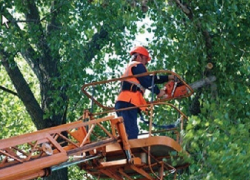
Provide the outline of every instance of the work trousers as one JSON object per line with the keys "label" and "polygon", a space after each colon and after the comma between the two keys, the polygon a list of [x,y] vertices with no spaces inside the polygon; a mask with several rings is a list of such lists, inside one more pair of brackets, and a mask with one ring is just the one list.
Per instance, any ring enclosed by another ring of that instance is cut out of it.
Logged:
{"label": "work trousers", "polygon": [[[137,114],[139,109],[138,108],[134,108],[129,110],[124,110],[117,112],[117,116],[122,116],[124,121],[126,132],[128,136],[128,139],[137,139],[139,131],[137,123]],[[126,102],[121,101],[117,101],[115,105],[115,109],[117,110],[119,109],[131,107],[136,107],[133,104]]]}

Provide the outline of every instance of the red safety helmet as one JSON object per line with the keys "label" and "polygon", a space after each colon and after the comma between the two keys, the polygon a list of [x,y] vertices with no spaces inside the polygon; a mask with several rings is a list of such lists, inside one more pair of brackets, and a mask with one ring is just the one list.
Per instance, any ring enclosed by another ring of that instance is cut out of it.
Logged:
{"label": "red safety helmet", "polygon": [[147,57],[147,61],[150,61],[151,60],[151,56],[150,58],[149,53],[147,49],[141,46],[137,46],[131,50],[130,55],[133,55],[134,53],[138,53],[143,55]]}

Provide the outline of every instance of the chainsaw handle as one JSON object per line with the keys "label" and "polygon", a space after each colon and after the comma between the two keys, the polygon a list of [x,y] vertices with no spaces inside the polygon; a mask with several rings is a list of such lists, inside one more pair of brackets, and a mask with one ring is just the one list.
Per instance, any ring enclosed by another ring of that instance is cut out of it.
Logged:
{"label": "chainsaw handle", "polygon": [[177,84],[181,82],[181,81],[178,77],[174,75],[174,82],[178,83]]}

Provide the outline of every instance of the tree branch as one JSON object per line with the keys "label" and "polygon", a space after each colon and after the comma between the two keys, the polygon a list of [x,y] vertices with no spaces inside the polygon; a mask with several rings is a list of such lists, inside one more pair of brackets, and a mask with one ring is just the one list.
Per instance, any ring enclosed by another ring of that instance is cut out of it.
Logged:
{"label": "tree branch", "polygon": [[[197,27],[201,32],[205,41],[207,56],[207,63],[212,63],[212,51],[211,53],[212,45],[212,39],[208,31],[203,29],[202,28],[201,23],[198,21],[196,24]],[[187,16],[190,20],[193,20],[193,15],[192,11],[188,5],[189,4],[183,3],[179,0],[175,0],[175,1],[178,6]],[[207,76],[211,75],[209,70]]]}
{"label": "tree branch", "polygon": [[103,25],[98,33],[94,34],[91,40],[92,41],[89,41],[86,45],[84,49],[85,49],[85,54],[86,54],[85,58],[87,61],[91,61],[94,57],[102,48],[105,44],[106,43],[102,43],[106,40],[109,40],[109,34],[107,30],[106,29],[107,26]]}
{"label": "tree branch", "polygon": [[65,3],[55,0],[52,3],[50,11],[51,18],[51,22],[49,24],[47,30],[49,35],[50,34],[52,33],[50,32],[57,30],[61,28],[61,24],[59,20],[58,19],[58,15],[60,14],[60,10],[61,6]]}
{"label": "tree branch", "polygon": [[40,50],[42,53],[42,58],[41,56],[42,61],[40,63],[40,68],[44,75],[49,75],[50,77],[50,73],[54,71],[50,69],[53,68],[54,68],[51,64],[52,58],[51,54],[51,50],[47,43],[45,35],[43,29],[40,19],[40,17],[38,9],[35,3],[35,1],[27,0],[26,6],[27,10],[25,14],[26,18],[27,21],[34,20],[38,20],[33,23],[28,23],[28,28],[30,32],[28,33],[35,33],[35,35],[33,37],[33,41],[36,42],[35,44],[38,50]]}
{"label": "tree branch", "polygon": [[24,78],[17,65],[15,61],[14,60],[14,56],[15,55],[4,52],[2,48],[0,48],[0,54],[2,58],[1,62],[8,74],[14,86],[17,91],[18,96],[24,104],[34,123],[37,128],[40,129],[46,127],[46,121],[43,120],[43,111],[39,105],[39,104],[35,98],[28,84]]}
{"label": "tree branch", "polygon": [[19,95],[15,92],[6,88],[2,86],[0,86],[0,89],[9,93],[13,95],[17,96]]}
{"label": "tree branch", "polygon": [[[15,31],[20,35],[20,39],[22,39],[22,41],[23,45],[21,50],[20,51],[20,52],[30,67],[36,75],[36,76],[41,83],[42,78],[41,71],[39,67],[39,63],[41,58],[41,55],[33,49],[33,48],[29,43],[29,41],[24,34],[26,32],[23,32],[20,28],[17,23],[18,21],[15,20],[11,14],[7,11],[4,12],[8,19],[12,19],[9,21],[11,21],[15,28]],[[4,48],[2,47],[0,47],[0,48]]]}
{"label": "tree branch", "polygon": [[[203,29],[199,20],[194,24],[197,26],[198,30],[200,30],[203,36],[205,42],[207,57],[207,64],[212,64],[212,51],[211,53],[212,47],[212,39],[208,31]],[[193,19],[193,13],[188,4],[184,3],[179,0],[175,0],[175,1],[178,6],[186,15],[192,22]],[[200,105],[198,100],[200,97],[200,95],[199,95],[201,92],[197,93],[197,95],[193,100],[191,107],[190,112],[195,115],[200,113]],[[211,88],[212,97],[215,98],[217,97],[217,87],[215,83],[212,83]],[[207,77],[212,75],[211,69],[206,69],[206,73],[205,74],[203,70],[203,75]]]}
{"label": "tree branch", "polygon": [[188,4],[185,4],[179,1],[180,0],[175,0],[177,5],[181,8],[181,10],[190,18],[188,19],[193,19],[193,13],[192,12],[187,5]]}

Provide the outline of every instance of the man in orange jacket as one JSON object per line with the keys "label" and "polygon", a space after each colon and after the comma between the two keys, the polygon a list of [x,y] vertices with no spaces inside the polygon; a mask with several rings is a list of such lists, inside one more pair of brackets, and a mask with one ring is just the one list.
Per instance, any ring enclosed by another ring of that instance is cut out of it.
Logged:
{"label": "man in orange jacket", "polygon": [[[126,108],[134,107],[134,108],[126,110],[117,111],[117,115],[123,117],[125,125],[127,136],[128,134],[128,139],[137,139],[139,131],[137,124],[137,113],[141,110],[136,107],[147,104],[145,99],[142,97],[146,89],[147,89],[155,93],[157,97],[161,97],[165,95],[165,91],[158,88],[157,85],[152,86],[152,79],[153,77],[156,84],[161,84],[175,78],[173,75],[163,76],[151,76],[147,75],[149,76],[145,76],[134,78],[134,77],[126,79],[122,82],[122,86],[121,91],[119,95],[115,104],[115,110]],[[136,46],[130,53],[131,57],[132,55],[131,61],[128,65],[122,77],[126,77],[141,74],[147,72],[146,66],[151,59],[149,53],[147,49],[141,46]]]}

